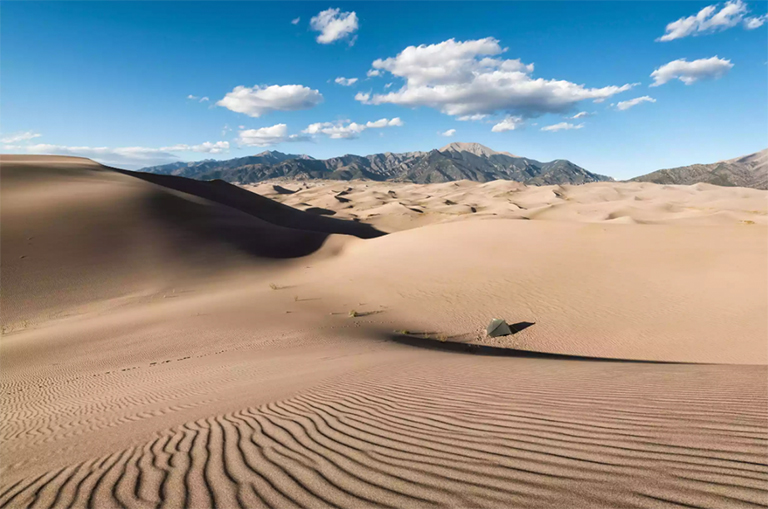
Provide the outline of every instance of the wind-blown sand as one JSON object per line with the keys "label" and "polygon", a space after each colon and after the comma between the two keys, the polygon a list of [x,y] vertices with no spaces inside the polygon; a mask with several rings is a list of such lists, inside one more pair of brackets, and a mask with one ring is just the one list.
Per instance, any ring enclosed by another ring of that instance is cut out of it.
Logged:
{"label": "wind-blown sand", "polygon": [[[509,182],[426,185],[357,182],[309,183],[304,191],[298,182],[267,183],[255,188],[267,198],[227,184],[117,172],[78,158],[4,156],[0,161],[2,232],[2,341],[0,345],[0,507],[419,507],[744,507],[768,505],[768,268],[768,193],[749,189],[621,183],[532,188]],[[481,329],[497,315],[516,325],[513,337],[486,339]]]}

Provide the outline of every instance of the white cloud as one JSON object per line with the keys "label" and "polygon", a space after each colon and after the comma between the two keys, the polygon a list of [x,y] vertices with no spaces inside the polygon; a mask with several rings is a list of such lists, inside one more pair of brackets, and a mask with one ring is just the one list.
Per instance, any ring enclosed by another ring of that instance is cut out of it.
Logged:
{"label": "white cloud", "polygon": [[191,94],[187,96],[188,101],[189,100],[195,100],[202,103],[202,102],[206,102],[209,101],[209,98],[205,96],[203,97],[195,96]]}
{"label": "white cloud", "polygon": [[350,78],[338,77],[333,81],[336,81],[334,82],[343,86],[350,86],[354,84],[358,81],[358,78]]}
{"label": "white cloud", "polygon": [[207,142],[197,145],[190,145],[182,144],[166,147],[162,147],[160,151],[173,151],[196,152],[210,153],[215,154],[228,152],[229,148],[229,142],[225,141],[221,141],[217,142]]}
{"label": "white cloud", "polygon": [[449,129],[443,132],[439,132],[438,134],[445,137],[451,137],[456,133],[456,129]]}
{"label": "white cloud", "polygon": [[765,21],[766,17],[745,17],[749,10],[746,4],[741,0],[732,0],[725,3],[719,10],[717,4],[704,7],[695,15],[681,18],[671,23],[666,26],[665,34],[655,40],[664,42],[686,37],[712,33],[725,30],[741,24],[747,29],[759,28]]}
{"label": "white cloud", "polygon": [[41,134],[30,131],[26,132],[21,132],[9,135],[1,139],[0,138],[0,142],[5,143],[11,144],[16,143],[23,141],[28,141],[42,136]]}
{"label": "white cloud", "polygon": [[758,28],[764,24],[768,21],[768,14],[757,17],[746,18],[744,21],[744,28],[748,30],[752,30]]}
{"label": "white cloud", "polygon": [[[358,29],[358,19],[355,12],[340,12],[340,9],[330,8],[319,13],[310,19],[310,26],[312,30],[320,32],[316,39],[319,44],[328,44],[341,39],[348,37]],[[354,43],[353,39],[350,44]]]}
{"label": "white cloud", "polygon": [[385,90],[386,89],[390,88],[393,84],[394,83],[390,82],[384,85]]}
{"label": "white cloud", "polygon": [[506,118],[492,127],[492,132],[504,132],[514,130],[523,124],[523,118],[519,116],[507,116]]}
{"label": "white cloud", "polygon": [[457,117],[457,120],[462,121],[478,121],[483,119],[487,117],[489,115],[483,114],[476,114],[472,115],[466,115]]}
{"label": "white cloud", "polygon": [[574,124],[566,122],[562,122],[557,124],[551,125],[541,128],[542,132],[543,131],[555,132],[563,130],[570,130],[579,129],[583,128],[585,124],[581,123],[582,124]]}
{"label": "white cloud", "polygon": [[621,111],[626,110],[644,102],[656,103],[656,99],[649,96],[638,97],[630,100],[620,102],[616,104],[616,108]]}
{"label": "white cloud", "polygon": [[371,69],[366,72],[367,77],[377,77],[381,75],[381,71],[376,69]]}
{"label": "white cloud", "polygon": [[291,20],[291,24],[296,25],[300,22],[300,17],[298,17]]}
{"label": "white cloud", "polygon": [[653,87],[658,86],[674,79],[678,79],[687,85],[703,79],[716,79],[725,75],[733,66],[730,60],[722,59],[715,56],[708,59],[700,59],[689,62],[684,59],[675,60],[664,65],[654,71],[651,75],[655,82],[649,86]]}
{"label": "white cloud", "polygon": [[573,119],[577,119],[586,117],[591,116],[591,114],[585,111],[582,111],[569,118]]}
{"label": "white cloud", "polygon": [[257,146],[261,147],[273,145],[285,142],[307,141],[308,137],[297,135],[288,135],[286,124],[277,124],[272,126],[256,129],[252,129],[240,131],[236,142],[242,146]]}
{"label": "white cloud", "polygon": [[366,125],[367,128],[379,128],[396,126],[399,127],[405,125],[399,117],[395,117],[390,120],[383,118],[378,120],[374,122],[367,122]]}
{"label": "white cloud", "polygon": [[301,85],[273,85],[271,86],[255,86],[251,88],[243,86],[237,86],[216,104],[236,112],[246,114],[252,117],[257,117],[275,111],[291,111],[309,109],[319,104],[324,100],[320,92]]}
{"label": "white cloud", "polygon": [[210,99],[206,96],[200,98],[199,102],[208,102],[209,100]]}
{"label": "white cloud", "polygon": [[385,71],[406,80],[406,84],[398,91],[368,96],[362,95],[355,99],[368,104],[396,104],[409,107],[424,106],[434,108],[446,114],[464,118],[501,112],[529,116],[566,111],[582,100],[598,101],[632,88],[632,84],[592,88],[562,80],[532,79],[533,64],[524,64],[518,59],[494,58],[505,51],[496,39],[490,38],[465,41],[448,40],[437,44],[407,47],[395,57],[375,60],[372,65],[374,69]]}
{"label": "white cloud", "polygon": [[355,100],[365,103],[370,99],[371,94],[369,93],[358,92],[355,96]]}
{"label": "white cloud", "polygon": [[4,146],[4,150],[21,152],[31,154],[63,155],[89,158],[106,165],[132,169],[174,162],[180,159],[174,152],[201,152],[215,154],[227,152],[230,144],[224,140],[219,142],[207,142],[197,145],[189,145],[183,144],[159,148],[137,147],[103,147],[69,146],[46,144],[42,144],[18,146]]}
{"label": "white cloud", "polygon": [[364,124],[360,124],[346,120],[334,122],[326,122],[310,124],[302,133],[313,135],[319,134],[323,134],[333,139],[348,139],[355,138],[361,133],[367,129],[373,129],[389,127],[402,126],[404,122],[398,117],[390,119],[383,118],[373,122],[370,121]]}

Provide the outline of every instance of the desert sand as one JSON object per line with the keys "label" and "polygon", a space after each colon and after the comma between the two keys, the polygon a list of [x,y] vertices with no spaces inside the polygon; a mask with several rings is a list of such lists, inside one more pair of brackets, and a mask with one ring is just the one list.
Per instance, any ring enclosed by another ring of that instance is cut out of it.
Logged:
{"label": "desert sand", "polygon": [[[751,189],[610,182],[580,186],[528,187],[512,182],[419,185],[365,182],[270,182],[250,187],[116,171],[77,157],[1,156],[2,339],[0,345],[0,507],[639,507],[756,507],[768,505],[768,192]],[[486,339],[483,328],[493,317],[506,318],[516,334]]]}

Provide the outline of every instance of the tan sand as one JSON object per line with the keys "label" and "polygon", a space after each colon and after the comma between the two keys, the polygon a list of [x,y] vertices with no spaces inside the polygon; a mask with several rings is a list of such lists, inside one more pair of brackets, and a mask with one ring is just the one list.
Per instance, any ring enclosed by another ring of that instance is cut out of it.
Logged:
{"label": "tan sand", "polygon": [[[231,185],[117,173],[84,159],[4,156],[0,161],[2,232],[2,340],[0,344],[0,507],[420,507],[748,507],[768,504],[768,390],[766,386],[768,300],[766,192],[714,187],[608,183],[560,188],[528,188],[511,182],[442,184],[310,183],[304,192],[279,195],[271,183],[258,187],[265,195],[301,209],[320,207],[337,212],[332,217],[296,211]],[[514,336],[489,341],[479,331],[495,315],[517,324]],[[354,215],[391,235],[381,236],[366,224],[340,220]],[[627,360],[703,362],[712,364],[633,362]],[[299,189],[303,184],[283,181],[283,188]]]}
{"label": "tan sand", "polygon": [[[330,181],[311,181],[303,182],[276,180],[244,188],[299,209],[346,219],[361,220],[387,232],[394,232],[435,223],[494,217],[499,218],[564,221],[568,222],[697,225],[768,224],[768,206],[765,192],[753,189],[720,187],[708,184],[688,186],[668,186],[635,182],[604,182],[582,185],[530,186],[510,181],[496,181],[485,183],[465,181],[436,184],[421,184],[361,181],[344,182]],[[284,191],[296,191],[288,195]]]}

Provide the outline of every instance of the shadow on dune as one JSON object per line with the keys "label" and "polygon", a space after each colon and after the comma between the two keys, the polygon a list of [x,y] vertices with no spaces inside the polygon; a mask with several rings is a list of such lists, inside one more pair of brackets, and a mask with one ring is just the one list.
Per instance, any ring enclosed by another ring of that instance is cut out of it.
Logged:
{"label": "shadow on dune", "polygon": [[242,268],[246,264],[256,269],[268,260],[297,258],[313,254],[328,245],[327,254],[337,253],[341,243],[328,246],[331,235],[338,234],[366,239],[385,235],[369,225],[309,214],[223,182],[201,182],[179,177],[144,174],[106,167],[82,158],[42,156],[0,157],[2,220],[2,245],[3,324],[35,317],[45,321],[53,312],[92,302],[154,292],[159,288]]}
{"label": "shadow on dune", "polygon": [[[498,347],[458,342],[449,340],[441,341],[433,338],[438,334],[426,332],[411,332],[407,333],[393,332],[385,335],[386,339],[401,344],[419,348],[457,353],[470,354],[486,356],[496,356],[522,358],[599,362],[632,363],[662,364],[704,364],[687,362],[640,360],[559,354]],[[510,324],[510,328],[517,332],[532,325],[530,322],[521,322],[517,324]]]}
{"label": "shadow on dune", "polygon": [[280,259],[300,257],[310,255],[322,247],[329,235],[329,233],[281,227],[233,209],[217,206],[213,209],[208,203],[191,200],[186,197],[172,193],[158,191],[145,196],[146,208],[153,217],[157,217],[179,233],[174,242],[166,244],[168,248],[177,250],[176,256],[181,259],[197,255],[203,262],[211,257],[204,256],[211,241],[215,244],[225,244],[249,255],[263,258]]}
{"label": "shadow on dune", "polygon": [[194,195],[241,211],[275,225],[298,230],[304,230],[329,234],[342,234],[355,236],[362,239],[370,239],[387,234],[367,224],[328,217],[324,215],[306,213],[257,194],[220,180],[200,181],[177,176],[151,174],[118,169],[114,171],[174,190]]}

